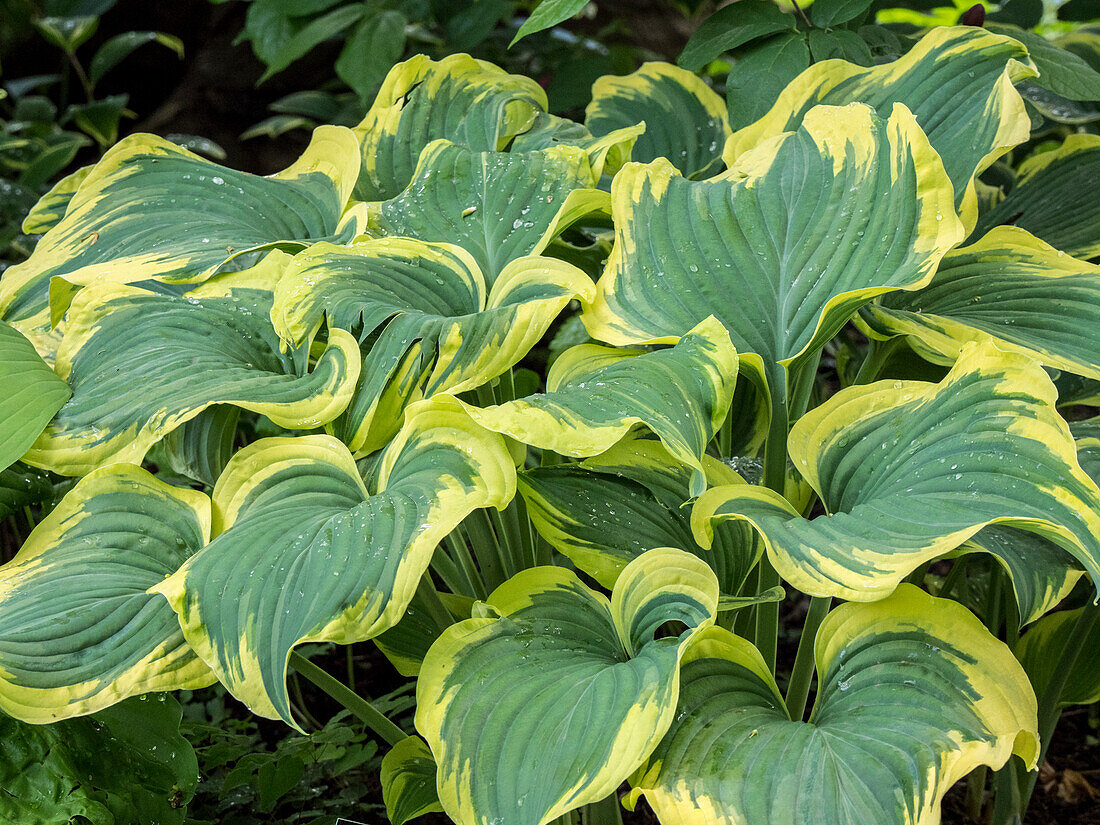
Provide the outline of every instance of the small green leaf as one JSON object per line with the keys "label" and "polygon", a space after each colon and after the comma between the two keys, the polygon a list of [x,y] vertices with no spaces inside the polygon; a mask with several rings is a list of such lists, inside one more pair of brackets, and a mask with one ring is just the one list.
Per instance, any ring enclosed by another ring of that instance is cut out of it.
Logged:
{"label": "small green leaf", "polygon": [[648,163],[660,157],[667,158],[686,178],[705,178],[721,168],[722,149],[730,133],[724,101],[709,86],[694,74],[667,63],[649,62],[630,75],[600,77],[592,87],[592,99],[585,111],[585,125],[593,135],[601,136],[642,123],[646,129],[634,143],[631,159]]}
{"label": "small green leaf", "polygon": [[687,70],[697,71],[723,54],[758,39],[781,32],[795,30],[795,20],[793,15],[782,12],[775,3],[768,0],[741,0],[737,3],[724,6],[705,19],[691,37],[677,60],[677,64]]}
{"label": "small green leaf", "polygon": [[848,23],[863,14],[872,4],[873,0],[816,0],[810,8],[810,19],[815,27],[826,28]]}
{"label": "small green leaf", "polygon": [[114,36],[101,45],[89,65],[88,74],[89,79],[93,84],[98,82],[105,74],[120,63],[141,45],[154,42],[171,50],[182,60],[184,53],[184,45],[178,37],[160,32],[150,31],[131,31]]}
{"label": "small green leaf", "polygon": [[190,743],[178,732],[183,711],[177,701],[164,693],[133,698],[92,716],[48,725],[28,725],[0,714],[0,819],[5,822],[59,825],[77,821],[96,823],[157,823],[161,825],[184,825],[187,804],[195,793],[199,773],[196,755]]}
{"label": "small green leaf", "polygon": [[408,21],[400,11],[389,10],[375,13],[362,19],[351,34],[335,63],[335,73],[365,101],[376,91],[394,64],[399,60],[405,49],[405,28]]}
{"label": "small green leaf", "polygon": [[94,16],[74,16],[70,17],[56,16],[46,16],[34,20],[34,25],[48,42],[69,53],[73,52],[94,34],[98,26],[98,18]]}
{"label": "small green leaf", "polygon": [[[485,607],[494,618],[473,618],[450,627],[430,649],[417,684],[416,728],[427,739],[438,766],[437,788],[443,809],[459,825],[504,821],[513,825],[539,825],[582,805],[608,797],[647,755],[672,722],[678,692],[680,652],[699,631],[713,623],[718,600],[717,583],[709,567],[694,555],[671,549],[654,549],[632,561],[620,575],[610,600],[585,586],[574,573],[559,567],[538,567],[524,570],[492,592]],[[669,621],[683,623],[678,635],[656,636],[659,627]]]}
{"label": "small green leaf", "polygon": [[267,62],[267,67],[260,79],[259,84],[282,71],[322,42],[336,36],[362,18],[367,11],[366,4],[356,3],[340,7],[310,22],[284,42]]}
{"label": "small green leaf", "polygon": [[579,13],[587,4],[588,0],[541,0],[535,10],[522,25],[509,45],[510,47],[527,35],[550,28]]}
{"label": "small green leaf", "polygon": [[770,110],[786,86],[812,64],[812,58],[803,34],[793,32],[780,34],[742,50],[730,71],[726,85],[726,97],[730,123],[735,128],[740,128],[756,121]]}

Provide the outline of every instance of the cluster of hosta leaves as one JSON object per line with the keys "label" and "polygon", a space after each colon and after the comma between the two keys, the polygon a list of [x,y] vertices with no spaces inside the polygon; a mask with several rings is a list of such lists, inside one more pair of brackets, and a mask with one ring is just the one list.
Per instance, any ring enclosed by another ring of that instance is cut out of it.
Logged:
{"label": "cluster of hosta leaves", "polygon": [[[874,66],[823,60],[795,77],[761,119],[733,132],[724,101],[693,73],[662,63],[596,82],[584,124],[550,116],[539,84],[463,55],[398,64],[358,127],[320,126],[300,160],[267,179],[220,167],[153,135],[133,135],[46,195],[28,219],[45,232],[33,255],[0,279],[5,507],[32,503],[35,471],[76,480],[0,573],[0,709],[32,732],[150,693],[220,684],[257,714],[300,726],[286,679],[302,643],[374,641],[416,688],[416,737],[394,742],[381,767],[392,822],[442,808],[457,824],[541,825],[581,807],[647,799],[663,823],[936,823],[946,789],[978,766],[1036,765],[1042,747],[1036,693],[1059,681],[1048,665],[1085,626],[1100,573],[1098,426],[1064,420],[1054,375],[1073,404],[1096,398],[1100,367],[1100,236],[1077,192],[1100,139],[1084,133],[1036,144],[1020,85],[1040,71],[1020,39],[974,27],[935,28],[896,61]],[[787,696],[776,673],[776,617],[784,586],[816,598]],[[960,557],[1002,602],[1000,621],[925,573],[933,561]],[[844,366],[855,326],[871,341],[858,375]],[[998,635],[1034,623],[1019,650],[1031,674]],[[1074,672],[1067,702],[1095,696],[1087,672]],[[1089,596],[1080,614],[1054,611],[1075,588]],[[810,665],[817,668],[816,702],[804,716]],[[561,322],[554,346],[536,346]]]}

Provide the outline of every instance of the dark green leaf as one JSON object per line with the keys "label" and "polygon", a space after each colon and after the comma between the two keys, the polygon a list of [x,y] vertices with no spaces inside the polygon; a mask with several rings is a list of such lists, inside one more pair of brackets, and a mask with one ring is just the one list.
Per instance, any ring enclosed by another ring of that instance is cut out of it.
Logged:
{"label": "dark green leaf", "polygon": [[286,68],[292,63],[302,57],[322,42],[336,36],[363,17],[367,10],[364,4],[356,4],[338,8],[311,22],[284,42],[267,63],[267,69],[260,79],[261,83]]}
{"label": "dark green leaf", "polygon": [[135,50],[146,43],[155,42],[175,52],[178,57],[182,59],[184,52],[183,42],[176,36],[154,31],[132,31],[117,35],[107,41],[98,49],[89,66],[88,77],[93,84],[97,83],[105,74],[121,62]]}
{"label": "dark green leaf", "polygon": [[726,94],[731,126],[736,129],[760,118],[770,109],[786,85],[811,64],[810,51],[802,35],[795,33],[784,33],[752,46],[739,57],[730,72],[726,86]]}
{"label": "dark green leaf", "polygon": [[509,45],[513,45],[527,35],[550,28],[579,13],[587,4],[587,0],[543,0],[520,28],[513,40]]}
{"label": "dark green leaf", "polygon": [[1070,0],[1058,8],[1058,18],[1063,21],[1076,22],[1088,22],[1100,19],[1100,0]]}
{"label": "dark green leaf", "polygon": [[692,36],[677,61],[682,68],[696,71],[723,54],[760,38],[784,31],[795,30],[794,17],[784,13],[773,3],[768,0],[743,0],[720,9],[704,21]]}
{"label": "dark green leaf", "polygon": [[335,64],[336,74],[364,100],[375,92],[390,69],[402,56],[405,46],[405,27],[408,21],[399,11],[382,11],[362,19],[347,41]]}
{"label": "dark green leaf", "polygon": [[1100,75],[1084,60],[1076,54],[1060,47],[1049,41],[1044,37],[1011,25],[988,23],[986,29],[1014,38],[1025,45],[1040,74],[1035,83],[1057,94],[1072,100],[1093,101],[1100,100]]}
{"label": "dark green leaf", "polygon": [[810,8],[810,18],[814,26],[825,28],[846,23],[864,14],[871,5],[873,0],[816,0]]}
{"label": "dark green leaf", "polygon": [[1043,15],[1043,0],[1007,0],[1007,2],[1001,3],[999,11],[988,13],[986,20],[1011,24],[1026,29],[1033,28],[1041,23]]}

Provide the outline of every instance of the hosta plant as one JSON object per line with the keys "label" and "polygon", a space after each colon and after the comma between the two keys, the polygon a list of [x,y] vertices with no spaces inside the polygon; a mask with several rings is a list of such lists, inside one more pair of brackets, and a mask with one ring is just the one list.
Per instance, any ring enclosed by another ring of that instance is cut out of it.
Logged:
{"label": "hosta plant", "polygon": [[[1100,387],[1100,268],[1088,262],[1100,236],[1050,195],[1097,152],[1092,134],[1035,142],[1019,85],[1039,71],[1020,40],[974,27],[935,28],[895,62],[869,67],[829,59],[797,75],[760,120],[734,132],[723,100],[695,75],[663,63],[596,84],[584,124],[549,116],[539,85],[464,56],[398,64],[358,128],[321,127],[298,162],[266,179],[224,168],[150,135],[129,136],[82,176],[61,181],[33,213],[46,232],[32,256],[2,278],[4,507],[38,506],[38,524],[0,575],[0,708],[28,741],[146,694],[221,684],[256,714],[305,728],[287,679],[291,668],[334,695],[392,746],[382,764],[383,795],[394,825],[440,809],[458,825],[543,825],[552,821],[615,823],[644,797],[664,825],[935,824],[947,789],[967,775],[978,800],[991,768],[997,822],[1021,815],[1061,705],[1096,698],[1095,589],[1100,580],[1099,427],[1077,414]],[[304,643],[370,641],[417,687],[414,736],[295,650]],[[777,655],[782,599],[809,606],[790,668]],[[52,508],[45,495],[64,476],[66,492]],[[0,813],[27,801],[3,792]]]}

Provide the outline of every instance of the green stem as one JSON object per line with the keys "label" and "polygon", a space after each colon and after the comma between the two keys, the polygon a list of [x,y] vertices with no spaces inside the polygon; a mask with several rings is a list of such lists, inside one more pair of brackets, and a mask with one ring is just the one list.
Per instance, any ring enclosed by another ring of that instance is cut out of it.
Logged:
{"label": "green stem", "polygon": [[452,557],[456,559],[458,566],[462,573],[466,591],[469,596],[479,599],[484,599],[488,595],[487,590],[478,572],[469,548],[459,531],[454,531],[443,539],[445,545],[450,549]]}
{"label": "green stem", "polygon": [[423,576],[418,586],[416,594],[439,628],[447,628],[454,623],[454,618],[441,599],[430,574]]}
{"label": "green stem", "polygon": [[513,516],[516,520],[517,528],[519,532],[521,548],[523,555],[524,567],[539,566],[536,548],[536,536],[533,525],[527,512],[525,500],[518,493],[509,505],[509,510],[513,512]]}
{"label": "green stem", "polygon": [[[785,398],[773,395],[772,415],[765,448],[764,485],[783,496],[785,490],[787,449],[787,410]],[[756,645],[770,670],[774,672],[776,662],[780,603],[767,603],[757,606],[756,625]],[[758,593],[780,584],[780,578],[765,554],[759,564]]]}
{"label": "green stem", "polygon": [[718,450],[720,458],[726,458],[730,457],[732,450],[732,442],[733,416],[732,411],[728,411],[718,434],[717,441]]}
{"label": "green stem", "polygon": [[356,687],[355,667],[353,645],[349,644],[345,646],[346,658],[347,686],[354,691]]}
{"label": "green stem", "polygon": [[515,399],[515,389],[513,371],[509,369],[499,377],[499,391],[498,395],[500,403],[506,403]]}
{"label": "green stem", "polygon": [[965,804],[968,818],[974,822],[980,822],[983,803],[984,792],[988,773],[988,766],[982,765],[970,773],[967,778]]}
{"label": "green stem", "polygon": [[[1038,703],[1038,718],[1041,750],[1038,762],[1040,767],[1045,757],[1061,712],[1059,701],[1069,676],[1073,670],[1093,627],[1100,615],[1100,607],[1088,603],[1078,618],[1048,682],[1041,690]],[[1021,811],[1025,811],[1032,795],[1038,775],[1038,770],[1027,773],[1021,785]]]}
{"label": "green stem", "polygon": [[499,524],[499,514],[496,525],[490,519],[490,513],[483,509],[477,509],[463,523],[471,542],[477,549],[478,556],[493,554],[496,566],[499,570],[500,582],[508,579],[518,571],[512,558],[505,545],[502,525]]}
{"label": "green stem", "polygon": [[407,738],[407,734],[369,702],[296,651],[290,653],[290,666],[362,721],[375,733],[392,746]]}
{"label": "green stem", "polygon": [[481,571],[482,579],[488,593],[507,578],[498,540],[489,523],[488,518],[484,512],[479,510],[467,517],[461,525],[461,529]]}
{"label": "green stem", "polygon": [[453,559],[448,555],[449,551],[447,539],[443,540],[442,546],[434,552],[430,565],[431,570],[436,573],[451,592],[461,593],[466,591],[467,583]]}
{"label": "green stem", "polygon": [[[741,637],[747,639],[755,644],[755,620],[757,604],[751,607],[734,613],[735,618],[732,632]],[[760,593],[759,582],[759,564],[749,573],[741,590],[741,594],[754,595]]]}
{"label": "green stem", "polygon": [[867,353],[853,381],[853,385],[858,385],[870,383],[876,380],[882,368],[889,357],[897,347],[902,340],[900,337],[890,339],[886,341],[880,341],[873,339],[869,341]]}
{"label": "green stem", "polygon": [[789,420],[797,420],[806,412],[812,395],[823,350],[818,349],[814,355],[808,357],[806,361],[799,366],[794,377],[790,406]]}
{"label": "green stem", "polygon": [[814,653],[814,643],[819,627],[831,608],[831,597],[812,597],[799,642],[797,653],[786,697],[786,702],[791,720],[801,721],[804,715],[811,682],[815,668]]}
{"label": "green stem", "polygon": [[585,825],[622,825],[622,810],[617,793],[613,793],[598,802],[590,803],[582,808],[580,821]]}
{"label": "green stem", "polygon": [[954,589],[962,578],[963,578],[968,561],[968,557],[964,556],[956,559],[951,569],[945,578],[937,594],[941,598],[949,598]]}

